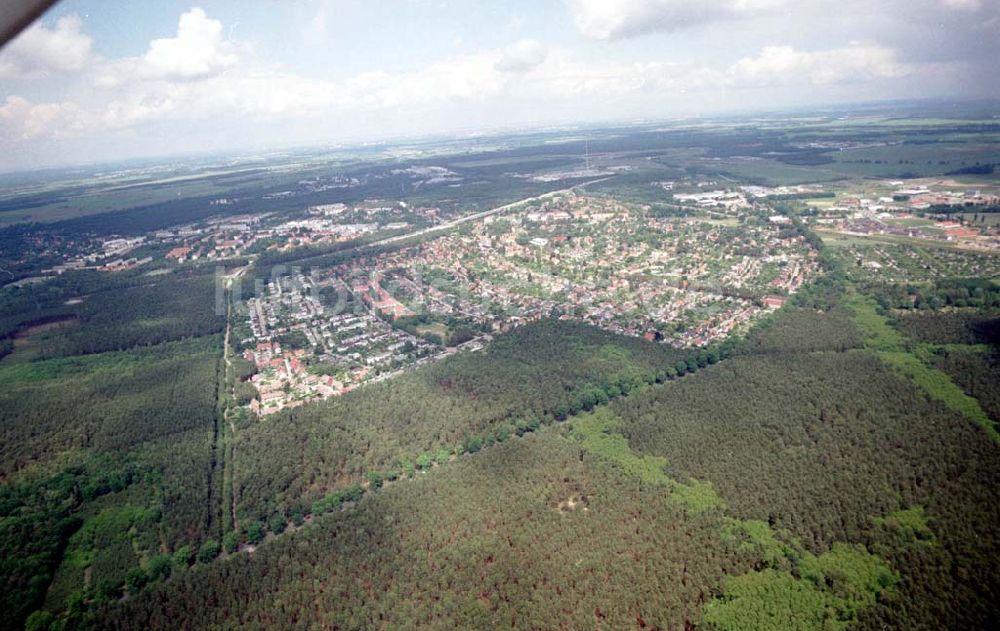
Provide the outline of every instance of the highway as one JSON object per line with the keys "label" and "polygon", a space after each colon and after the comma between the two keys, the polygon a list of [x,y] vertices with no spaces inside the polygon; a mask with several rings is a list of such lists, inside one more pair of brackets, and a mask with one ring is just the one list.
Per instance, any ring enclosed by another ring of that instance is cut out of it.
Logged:
{"label": "highway", "polygon": [[511,203],[440,224],[403,235],[399,235],[370,243],[359,247],[364,248],[381,246],[439,231],[445,232],[467,222],[474,221],[496,214],[504,212],[520,205],[543,200],[571,192],[576,189],[607,180],[615,176],[609,176],[592,180],[569,187],[516,201]]}

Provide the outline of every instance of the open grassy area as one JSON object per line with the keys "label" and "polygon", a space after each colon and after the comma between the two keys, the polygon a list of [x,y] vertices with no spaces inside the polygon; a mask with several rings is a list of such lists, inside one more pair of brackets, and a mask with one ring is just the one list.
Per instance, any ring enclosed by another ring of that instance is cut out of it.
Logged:
{"label": "open grassy area", "polygon": [[797,575],[784,570],[767,569],[730,578],[726,581],[724,595],[705,607],[705,622],[718,631],[743,631],[747,629],[783,631],[843,630],[854,625],[861,610],[872,605],[880,594],[890,593],[899,578],[884,561],[861,546],[838,543],[829,551],[818,556],[806,553],[798,559]]}
{"label": "open grassy area", "polygon": [[954,251],[963,251],[982,252],[981,249],[972,248],[959,242],[950,242],[906,236],[885,234],[876,234],[868,236],[850,235],[840,233],[818,227],[816,231],[826,244],[832,245],[869,244],[876,244],[881,243],[886,244]]}
{"label": "open grassy area", "polygon": [[854,312],[854,322],[861,330],[865,338],[865,347],[882,352],[894,352],[903,351],[905,344],[905,337],[890,325],[887,320],[877,312],[874,301],[857,293],[853,293],[847,303]]}
{"label": "open grassy area", "polygon": [[432,324],[418,325],[416,328],[417,334],[422,335],[431,334],[440,336],[441,340],[447,340],[450,332],[450,329],[445,325],[441,323],[434,323]]}
{"label": "open grassy area", "polygon": [[930,396],[942,402],[951,409],[961,413],[983,427],[993,439],[1000,443],[1000,436],[995,425],[989,418],[976,399],[965,394],[961,388],[946,374],[926,364],[908,351],[885,351],[879,353],[880,358],[901,371],[916,385]]}
{"label": "open grassy area", "polygon": [[594,412],[578,416],[573,420],[572,429],[586,450],[624,471],[627,475],[636,477],[645,483],[670,488],[670,498],[686,510],[697,513],[715,509],[725,509],[725,504],[715,491],[710,483],[694,480],[682,483],[669,476],[665,471],[667,460],[661,457],[637,454],[631,450],[627,439],[621,434],[614,431],[621,422],[612,411],[605,407]]}
{"label": "open grassy area", "polygon": [[854,294],[848,302],[855,314],[855,322],[864,334],[866,347],[875,351],[881,360],[898,370],[929,396],[943,403],[949,408],[962,414],[980,426],[996,441],[1000,444],[1000,432],[975,398],[969,396],[945,373],[924,362],[907,346],[905,337],[891,326],[886,318],[877,313],[875,305],[871,299]]}
{"label": "open grassy area", "polygon": [[792,165],[769,159],[758,159],[751,161],[745,161],[725,160],[706,163],[708,168],[737,180],[775,186],[802,184],[838,180],[846,176],[829,168],[829,165],[813,166],[802,166]]}

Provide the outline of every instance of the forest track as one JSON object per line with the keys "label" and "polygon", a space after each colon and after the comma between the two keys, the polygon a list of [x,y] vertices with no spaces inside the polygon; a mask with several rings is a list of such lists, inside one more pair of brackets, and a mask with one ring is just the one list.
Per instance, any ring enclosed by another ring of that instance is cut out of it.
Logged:
{"label": "forest track", "polygon": [[[236,431],[235,425],[230,418],[230,402],[234,399],[232,390],[235,386],[232,371],[232,365],[230,341],[232,328],[232,306],[233,298],[230,286],[230,280],[227,279],[226,296],[226,326],[223,357],[225,366],[225,372],[223,382],[226,388],[225,406],[223,410],[221,438],[223,458],[222,484],[223,486],[220,513],[224,516],[223,523],[224,529],[238,530],[238,524],[236,516],[236,503],[234,469],[235,448],[232,444],[232,439]],[[237,277],[247,268],[243,268],[234,275]]]}
{"label": "forest track", "polygon": [[216,400],[215,411],[213,415],[212,432],[210,447],[210,460],[206,479],[207,486],[205,516],[206,524],[206,532],[210,536],[215,526],[218,501],[215,497],[216,493],[216,471],[219,466],[219,448],[220,418],[222,414],[220,407],[224,383],[224,359],[219,358],[216,368]]}
{"label": "forest track", "polygon": [[226,324],[223,342],[223,352],[217,368],[216,409],[213,425],[210,466],[208,475],[207,514],[207,530],[211,535],[220,537],[235,526],[235,500],[232,493],[232,456],[231,437],[235,428],[229,419],[231,395],[232,364],[230,350],[230,344],[232,325],[232,301],[230,289],[230,280],[227,277],[225,290],[226,302]]}

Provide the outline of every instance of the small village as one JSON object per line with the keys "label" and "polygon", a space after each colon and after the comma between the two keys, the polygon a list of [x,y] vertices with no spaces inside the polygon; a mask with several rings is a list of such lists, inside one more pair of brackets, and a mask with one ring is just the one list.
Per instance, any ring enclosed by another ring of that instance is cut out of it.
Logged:
{"label": "small village", "polygon": [[[366,200],[352,205],[339,203],[312,206],[295,213],[260,212],[209,218],[202,221],[165,228],[142,236],[98,238],[83,237],[70,241],[54,236],[39,241],[39,249],[35,254],[53,259],[54,263],[40,274],[11,283],[20,286],[34,284],[69,271],[125,272],[147,265],[165,263],[177,266],[244,259],[268,252],[279,253],[309,247],[321,249],[368,236],[390,236],[419,227],[431,226],[445,219],[436,207],[409,207],[405,202]],[[222,198],[212,201],[210,206],[228,207],[233,200]]]}
{"label": "small village", "polygon": [[201,261],[218,261],[267,252],[283,252],[306,247],[320,248],[377,234],[391,235],[412,228],[416,222],[422,225],[438,222],[439,209],[433,208],[409,208],[404,202],[385,202],[378,200],[369,200],[356,205],[338,203],[313,206],[294,216],[266,213],[232,216],[220,221],[209,221],[197,226],[183,226],[169,230],[159,231],[153,235],[158,244],[169,244],[170,248],[164,255],[167,260],[180,264]]}
{"label": "small village", "polygon": [[[357,258],[346,264],[274,277],[242,306],[239,349],[256,370],[250,381],[257,394],[248,407],[261,417],[314,400],[333,397],[455,352],[480,348],[495,334],[541,318],[575,319],[618,333],[678,347],[705,346],[743,329],[767,311],[781,307],[818,269],[817,254],[776,202],[793,198],[808,205],[801,217],[821,233],[847,238],[894,237],[950,243],[969,250],[1000,251],[999,226],[976,209],[998,204],[996,191],[946,189],[947,182],[876,181],[826,187],[820,185],[731,187],[714,180],[656,182],[671,213],[647,205],[625,204],[610,197],[566,193],[515,206],[463,224],[459,229],[404,248]],[[370,200],[353,204],[338,203],[307,207],[295,213],[248,213],[163,229],[147,235],[79,244],[46,273],[59,274],[69,270],[125,271],[155,262],[175,266],[251,261],[259,256],[311,247],[322,253],[325,246],[414,232],[448,220],[437,208],[411,208],[405,202]],[[982,260],[965,261],[960,251],[932,262],[899,244],[883,243],[874,248],[847,245],[860,274],[913,274],[912,268],[979,273]],[[956,207],[964,212],[941,215],[939,209]],[[435,171],[422,177],[450,177]]]}
{"label": "small village", "polygon": [[769,307],[780,306],[816,267],[815,254],[793,230],[766,221],[737,227],[730,222],[651,217],[645,209],[629,208],[611,199],[566,195],[509,215],[486,219],[466,234],[445,236],[414,249],[382,256],[377,263],[394,294],[413,310],[447,318],[467,319],[475,326],[489,325],[496,331],[544,316],[582,320],[614,332],[664,341],[677,346],[704,345],[720,338]]}
{"label": "small village", "polygon": [[246,301],[247,321],[241,332],[250,334],[238,341],[245,359],[254,365],[256,372],[250,379],[259,394],[250,404],[250,409],[262,417],[310,401],[345,394],[365,382],[385,379],[403,368],[424,363],[442,350],[422,338],[408,334],[369,312],[376,304],[364,290],[352,288],[342,280],[327,274],[316,272],[309,276],[301,274],[277,277],[268,284],[264,294]]}
{"label": "small village", "polygon": [[[579,319],[610,331],[682,347],[711,344],[783,304],[817,268],[816,254],[785,218],[763,217],[742,223],[685,217],[655,217],[645,208],[632,208],[612,199],[566,194],[470,223],[458,231],[407,248],[324,269],[276,277],[244,305],[244,325],[239,331],[243,357],[257,368],[251,382],[258,392],[249,409],[262,416],[318,399],[341,395],[367,382],[376,381],[461,350],[480,349],[492,335],[540,318]],[[317,222],[344,209],[315,209]]]}

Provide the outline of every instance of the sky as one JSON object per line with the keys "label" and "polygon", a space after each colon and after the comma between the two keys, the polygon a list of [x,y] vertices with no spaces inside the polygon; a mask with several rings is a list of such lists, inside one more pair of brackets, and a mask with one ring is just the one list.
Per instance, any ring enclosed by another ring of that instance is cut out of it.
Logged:
{"label": "sky", "polygon": [[650,120],[908,98],[1000,99],[1000,0],[415,0],[206,0],[202,1],[64,0],[0,51],[0,169],[9,170],[205,152],[256,151],[452,134],[456,135],[559,125]]}

